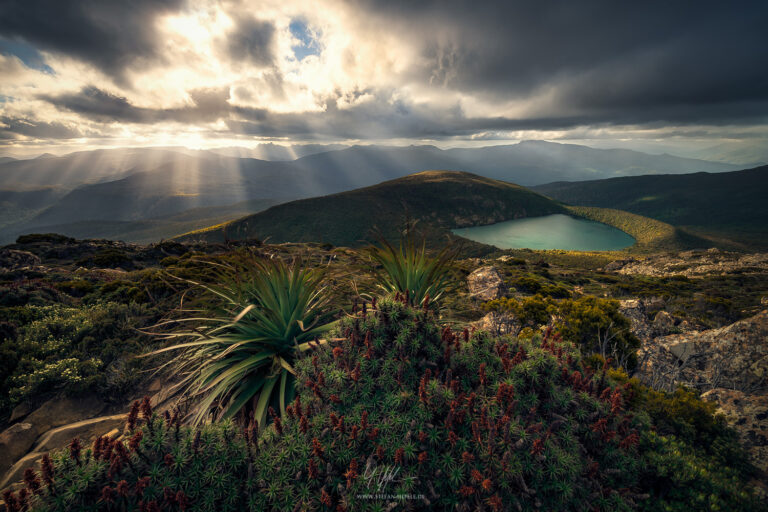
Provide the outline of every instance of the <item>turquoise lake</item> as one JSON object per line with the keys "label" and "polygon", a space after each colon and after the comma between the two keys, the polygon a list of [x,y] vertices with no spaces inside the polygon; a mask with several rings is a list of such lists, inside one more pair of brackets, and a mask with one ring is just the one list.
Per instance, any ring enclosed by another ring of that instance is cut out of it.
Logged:
{"label": "turquoise lake", "polygon": [[617,250],[631,246],[636,241],[633,237],[618,229],[602,223],[576,218],[561,214],[512,220],[489,225],[455,229],[451,231],[455,234],[475,241],[495,246],[502,249],[520,248],[594,251]]}

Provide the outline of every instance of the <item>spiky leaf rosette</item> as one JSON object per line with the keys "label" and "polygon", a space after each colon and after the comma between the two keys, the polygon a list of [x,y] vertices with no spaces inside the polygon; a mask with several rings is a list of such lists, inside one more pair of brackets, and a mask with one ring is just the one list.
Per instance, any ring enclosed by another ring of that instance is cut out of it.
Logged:
{"label": "spiky leaf rosette", "polygon": [[255,262],[251,275],[220,287],[204,287],[220,301],[223,313],[213,317],[184,319],[202,325],[193,329],[171,334],[166,337],[190,340],[150,353],[179,352],[169,364],[176,374],[184,376],[177,388],[189,397],[200,397],[192,423],[199,423],[209,418],[228,419],[243,411],[263,426],[268,419],[267,413],[270,406],[284,414],[286,406],[294,399],[295,378],[294,361],[316,340],[334,326],[327,312],[328,300],[319,270],[301,268],[300,263],[287,264],[278,259]]}
{"label": "spiky leaf rosette", "polygon": [[407,303],[417,307],[425,305],[425,300],[436,304],[444,293],[450,281],[449,271],[457,253],[456,247],[446,246],[434,255],[430,255],[425,240],[418,242],[414,233],[410,231],[401,238],[397,247],[380,235],[379,244],[369,248],[368,253],[374,262],[381,266],[378,276],[380,288],[389,294],[400,294]]}

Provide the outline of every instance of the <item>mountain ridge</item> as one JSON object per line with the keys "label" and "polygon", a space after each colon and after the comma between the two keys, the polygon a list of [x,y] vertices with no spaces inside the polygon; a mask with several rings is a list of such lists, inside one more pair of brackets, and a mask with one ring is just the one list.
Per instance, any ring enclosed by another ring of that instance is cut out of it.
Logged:
{"label": "mountain ridge", "polygon": [[[66,156],[0,163],[0,188],[57,186],[66,193],[53,197],[47,203],[21,217],[9,213],[21,203],[9,203],[0,220],[0,241],[10,241],[19,234],[54,225],[66,232],[68,223],[73,225],[72,236],[89,237],[82,227],[95,222],[145,221],[154,217],[173,215],[194,208],[221,207],[247,201],[291,200],[330,194],[372,185],[427,169],[449,169],[465,171],[527,186],[562,179],[582,179],[626,173],[658,172],[668,170],[679,172],[706,169],[728,170],[732,166],[701,161],[662,157],[623,150],[601,150],[581,146],[529,140],[520,144],[443,150],[434,146],[357,146],[312,154],[290,161],[273,161],[225,156],[208,151],[184,152],[168,148],[109,150],[73,153]],[[116,237],[132,240],[129,230],[114,232]],[[164,238],[179,233],[160,231]]]}
{"label": "mountain ridge", "polygon": [[679,175],[668,175],[623,177],[581,182],[557,182],[536,186],[530,188],[556,200],[577,206],[589,206],[620,209],[662,221],[714,242],[729,244],[736,249],[748,246],[768,249],[768,204],[764,201],[768,194],[768,165],[725,173],[695,173]]}
{"label": "mountain ridge", "polygon": [[177,240],[216,242],[249,238],[268,239],[273,243],[290,242],[325,242],[333,245],[356,246],[375,240],[378,233],[388,238],[398,237],[400,222],[415,221],[431,241],[450,236],[449,228],[493,223],[514,218],[568,212],[563,206],[521,186],[460,171],[437,171],[433,170],[416,173],[372,186],[330,195],[288,202],[231,222],[179,236]]}

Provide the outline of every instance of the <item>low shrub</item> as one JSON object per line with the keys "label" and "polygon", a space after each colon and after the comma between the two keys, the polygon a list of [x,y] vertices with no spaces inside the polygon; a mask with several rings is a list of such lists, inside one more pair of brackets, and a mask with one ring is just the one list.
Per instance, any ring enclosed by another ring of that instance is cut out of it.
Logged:
{"label": "low shrub", "polygon": [[[525,342],[439,326],[433,313],[386,299],[343,321],[337,332],[344,339],[336,346],[321,346],[297,362],[297,399],[287,408],[284,419],[272,410],[273,423],[264,430],[254,421],[236,428],[230,421],[197,430],[181,426],[179,414],[153,415],[147,402],[132,409],[126,441],[103,440],[88,450],[75,443],[44,463],[41,476],[29,472],[24,499],[31,510],[302,510],[377,511],[395,507],[429,510],[761,510],[737,473],[697,454],[682,439],[654,432],[648,414],[633,408],[633,385],[616,381],[603,369],[585,366],[577,348],[550,331]],[[134,425],[139,412],[150,421],[139,428]],[[15,505],[20,495],[7,496]]]}
{"label": "low shrub", "polygon": [[[4,370],[0,375],[0,389],[5,400],[0,403],[4,412],[17,403],[34,399],[53,391],[76,392],[91,389],[107,400],[117,400],[130,390],[129,383],[134,383],[140,378],[136,369],[142,365],[133,357],[149,346],[150,340],[134,329],[154,318],[153,313],[145,306],[106,303],[79,307],[58,305],[48,306],[26,306],[20,326],[14,323],[14,332],[6,335],[0,344],[0,353],[9,355],[4,361]],[[114,375],[117,370],[122,376]]]}

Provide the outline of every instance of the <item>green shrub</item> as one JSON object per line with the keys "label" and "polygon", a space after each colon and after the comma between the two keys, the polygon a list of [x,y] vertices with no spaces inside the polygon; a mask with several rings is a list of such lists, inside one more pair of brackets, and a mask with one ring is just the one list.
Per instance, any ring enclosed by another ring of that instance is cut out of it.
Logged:
{"label": "green shrub", "polygon": [[91,292],[96,288],[90,281],[80,280],[71,280],[57,283],[55,285],[57,289],[74,297],[82,297]]}
{"label": "green shrub", "polygon": [[585,296],[577,299],[565,300],[559,302],[557,326],[564,337],[579,344],[583,351],[588,354],[597,353],[606,358],[612,358],[615,364],[631,370],[635,368],[637,364],[636,350],[640,347],[640,340],[631,332],[629,320],[619,313],[619,303],[614,300],[600,298],[592,296]]}
{"label": "green shrub", "polygon": [[493,313],[499,322],[503,322],[504,331],[509,333],[516,334],[526,327],[535,328],[541,325],[545,325],[549,322],[550,316],[558,308],[555,302],[538,294],[537,295],[520,299],[503,297],[486,302],[482,307],[483,311]]}
{"label": "green shrub", "polygon": [[640,477],[650,494],[650,498],[640,503],[639,509],[647,512],[732,511],[766,511],[765,503],[761,503],[747,483],[741,471],[724,465],[720,460],[703,457],[690,446],[673,436],[666,437],[650,432],[644,435],[641,444],[641,449],[645,452]]}
{"label": "green shrub", "polygon": [[141,501],[144,507],[195,510],[325,510],[384,511],[390,504],[422,510],[634,510],[761,510],[739,474],[693,452],[683,441],[653,433],[647,415],[628,409],[633,389],[583,367],[577,348],[554,335],[525,342],[439,327],[432,313],[383,299],[377,306],[343,321],[337,333],[345,339],[335,347],[323,346],[296,362],[298,396],[281,420],[275,412],[273,425],[257,434],[254,421],[242,429],[225,422],[196,431],[179,426],[179,415],[167,415],[164,421],[142,407],[145,417],[154,418],[137,433],[132,429],[121,447],[102,439],[90,450],[73,449],[57,454],[41,480],[30,474],[31,487],[38,486],[37,496],[31,499],[32,510],[136,509]]}
{"label": "green shrub", "polygon": [[[136,369],[141,365],[132,357],[148,347],[149,339],[134,330],[152,318],[152,313],[145,307],[107,303],[81,307],[55,306],[26,306],[21,316],[15,316],[22,321],[11,336],[6,335],[0,344],[0,353],[9,354],[4,359],[4,371],[0,373],[0,389],[5,400],[0,403],[4,412],[14,404],[33,399],[52,391],[76,392],[88,389],[96,392],[105,399],[116,400],[123,396],[137,380],[139,376]],[[116,371],[123,375],[117,379]]]}
{"label": "green shrub", "polygon": [[694,391],[682,387],[670,394],[647,389],[645,393],[643,408],[652,418],[659,434],[666,435],[673,435],[689,446],[707,455],[725,466],[731,467],[747,476],[753,469],[748,462],[747,454],[739,442],[736,432],[728,427],[725,417],[716,414],[716,403],[702,400]]}

